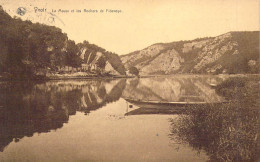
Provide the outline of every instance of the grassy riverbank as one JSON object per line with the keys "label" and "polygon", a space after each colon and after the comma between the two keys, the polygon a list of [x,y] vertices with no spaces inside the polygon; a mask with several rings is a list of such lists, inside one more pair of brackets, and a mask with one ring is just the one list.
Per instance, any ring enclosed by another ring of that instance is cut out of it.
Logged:
{"label": "grassy riverbank", "polygon": [[187,115],[183,115],[176,119],[171,119],[172,127],[171,136],[173,140],[178,140],[188,144],[198,151],[202,150],[206,151],[209,156],[211,161],[259,161],[259,141],[260,143],[259,134],[259,126],[260,100],[259,102],[260,95],[259,91],[260,83],[260,77],[246,78],[236,77],[228,79],[216,87],[216,92],[231,101],[230,103],[226,103],[219,106],[210,105],[206,106],[190,107],[187,111]]}

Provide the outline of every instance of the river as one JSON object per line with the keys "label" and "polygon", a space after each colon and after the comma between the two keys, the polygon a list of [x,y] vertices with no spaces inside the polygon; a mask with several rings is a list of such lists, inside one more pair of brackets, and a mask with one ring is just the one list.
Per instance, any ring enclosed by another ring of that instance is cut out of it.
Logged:
{"label": "river", "polygon": [[[257,150],[258,145],[251,141],[258,141],[257,127],[248,127],[248,125],[256,125],[259,116],[254,115],[260,109],[254,109],[254,113],[247,112],[246,118],[241,118],[236,114],[230,113],[221,105],[216,108],[208,108],[208,104],[217,103],[223,103],[228,100],[226,96],[216,92],[215,86],[225,81],[229,77],[219,76],[181,76],[123,79],[69,80],[64,80],[41,82],[16,82],[10,83],[0,82],[0,160],[7,161],[191,161],[226,160],[234,158],[256,159],[255,154],[251,149]],[[197,108],[189,105],[164,109],[163,107],[140,107],[136,104],[126,101],[128,99],[143,101],[202,103],[208,103]],[[243,128],[253,132],[245,138],[236,138],[239,143],[247,143],[240,147],[241,153],[234,148],[238,146],[228,139],[232,137],[232,132],[244,135]],[[231,136],[226,136],[226,128],[229,132]],[[250,149],[243,152],[243,147]],[[230,141],[228,146],[224,140]],[[254,85],[260,85],[258,80]],[[233,153],[227,153],[230,149]]]}

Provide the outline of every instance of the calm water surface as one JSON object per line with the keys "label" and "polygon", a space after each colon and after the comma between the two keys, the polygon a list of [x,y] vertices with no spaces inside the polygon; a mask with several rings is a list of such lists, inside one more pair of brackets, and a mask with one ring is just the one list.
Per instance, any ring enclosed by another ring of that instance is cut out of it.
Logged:
{"label": "calm water surface", "polygon": [[[226,97],[219,95],[212,86],[223,82],[226,78],[221,77],[203,76],[198,77],[192,76],[180,76],[164,78],[166,77],[135,79],[97,80],[82,80],[52,81],[40,83],[30,83],[18,82],[10,84],[4,82],[0,84],[0,122],[1,126],[0,131],[0,160],[8,161],[12,160],[19,161],[78,161],[82,160],[91,161],[205,161],[212,160],[212,151],[209,143],[203,145],[203,141],[214,141],[211,136],[203,136],[203,138],[194,138],[188,127],[182,127],[191,124],[187,121],[192,121],[194,120],[186,117],[185,111],[176,113],[168,110],[157,108],[141,108],[124,100],[127,98],[138,100],[175,101],[173,102],[205,102],[209,103],[225,101]],[[202,132],[198,127],[197,134],[199,137]],[[205,128],[204,132],[210,131],[214,128]],[[184,140],[179,136],[188,138]],[[197,119],[203,121],[206,119]],[[201,145],[197,147],[196,143]],[[178,127],[178,131],[174,130]]]}

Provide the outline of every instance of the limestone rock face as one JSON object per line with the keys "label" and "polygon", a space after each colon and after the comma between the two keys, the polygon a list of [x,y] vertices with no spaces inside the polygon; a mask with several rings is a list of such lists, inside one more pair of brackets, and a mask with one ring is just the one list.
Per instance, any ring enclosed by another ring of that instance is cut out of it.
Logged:
{"label": "limestone rock face", "polygon": [[108,72],[109,74],[116,75],[120,75],[120,73],[114,69],[112,65],[108,62],[107,61],[105,68],[104,67],[105,72]]}
{"label": "limestone rock face", "polygon": [[121,57],[122,62],[125,66],[127,69],[132,66],[138,64],[139,62],[142,63],[144,62],[144,60],[150,59],[154,57],[160,53],[164,48],[162,45],[153,45],[151,46],[146,48],[146,49],[139,51],[137,51],[137,53],[134,52],[124,56],[125,57]]}
{"label": "limestone rock face", "polygon": [[[162,74],[189,73],[215,74],[224,73],[259,73],[259,31],[255,31],[251,32],[231,32],[214,37],[206,38],[201,38],[189,41],[183,41],[168,43],[155,44],[139,51],[136,51],[126,55],[120,56],[123,64],[128,68],[134,66],[139,70],[141,75]],[[254,60],[254,63],[250,62],[250,60]]]}
{"label": "limestone rock face", "polygon": [[177,70],[180,68],[181,64],[184,60],[181,58],[179,54],[176,50],[172,49],[173,50],[169,50],[161,54],[153,60],[147,65],[143,67],[142,66],[142,70],[140,74],[154,73],[162,71],[166,74],[168,74]]}
{"label": "limestone rock face", "polygon": [[[82,65],[83,67],[84,65],[84,69],[89,69],[93,71],[97,70],[114,75],[123,75],[125,74],[125,70],[124,66],[121,61],[119,56],[116,54],[111,53],[104,51],[99,51],[97,47],[97,49],[92,49],[86,44],[87,45],[83,45],[79,46],[79,51],[78,55],[82,58],[84,62]],[[99,66],[100,59],[103,59],[105,62],[105,67],[102,66],[101,70]]]}

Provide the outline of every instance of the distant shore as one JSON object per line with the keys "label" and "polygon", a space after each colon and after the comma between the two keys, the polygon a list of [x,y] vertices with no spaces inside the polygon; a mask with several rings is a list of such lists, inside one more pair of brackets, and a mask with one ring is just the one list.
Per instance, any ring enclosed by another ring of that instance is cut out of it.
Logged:
{"label": "distant shore", "polygon": [[138,76],[120,75],[103,75],[93,74],[89,74],[87,75],[83,75],[79,76],[75,75],[54,75],[42,76],[24,77],[17,78],[15,77],[5,77],[0,75],[0,81],[8,81],[31,80],[43,81],[54,80],[59,80],[84,79],[107,79],[126,78],[142,78],[161,77],[192,77],[210,76],[233,77],[241,77],[252,76],[259,77],[260,75],[260,74],[221,74],[217,75],[207,74],[180,74],[162,75],[142,75]]}
{"label": "distant shore", "polygon": [[45,79],[48,80],[60,80],[75,79],[91,79],[100,78],[98,79],[107,78],[134,78],[134,76],[118,75],[110,76],[94,75],[89,75],[87,76],[50,76]]}
{"label": "distant shore", "polygon": [[135,76],[121,75],[103,75],[93,74],[89,74],[87,75],[79,75],[81,76],[73,75],[50,75],[46,76],[42,75],[28,76],[19,77],[9,76],[4,76],[0,75],[0,81],[17,81],[22,80],[20,81],[29,80],[35,81],[34,80],[40,81],[57,80],[64,80],[81,79],[107,79],[124,78],[135,78]]}

